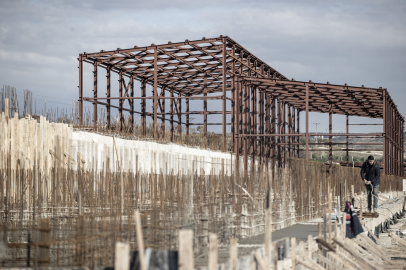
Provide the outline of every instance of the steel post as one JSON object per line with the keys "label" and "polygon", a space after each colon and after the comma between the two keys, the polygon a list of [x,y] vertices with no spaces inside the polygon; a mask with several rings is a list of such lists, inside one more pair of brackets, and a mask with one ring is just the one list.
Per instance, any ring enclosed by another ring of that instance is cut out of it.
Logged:
{"label": "steel post", "polygon": [[[161,102],[161,113],[165,113],[162,115],[163,119],[161,121],[161,127],[162,139],[165,139],[166,127],[165,128],[166,120],[166,109],[165,107],[166,103],[166,99],[161,99],[160,104]],[[166,88],[165,86],[162,88],[161,97],[165,97]]]}
{"label": "steel post", "polygon": [[[203,125],[204,139],[205,144],[206,148],[208,146],[207,129],[207,100],[206,98],[203,102],[203,110],[204,116],[203,114],[203,119],[204,127]],[[204,93],[204,97],[207,97],[207,93]]]}
{"label": "steel post", "polygon": [[226,59],[226,39],[224,36],[223,40],[222,55],[222,90],[223,98],[222,107],[223,111],[222,120],[222,129],[223,147],[223,151],[225,151],[228,149],[228,145],[226,135],[226,129],[227,125],[226,116],[226,98],[227,84],[226,86],[227,80],[227,71],[226,64],[227,66]]}
{"label": "steel post", "polygon": [[[275,97],[272,96],[271,99],[271,111],[270,116],[271,124],[270,122],[271,127],[270,134],[276,134],[276,129],[275,125],[276,121],[276,104],[275,106],[276,101]],[[272,171],[275,167],[276,161],[275,149],[275,145],[276,141],[275,137],[271,137],[270,142],[271,140],[270,147],[271,165]]]}
{"label": "steel post", "polygon": [[155,48],[154,53],[154,72],[153,91],[153,97],[154,95],[153,103],[153,114],[154,112],[153,121],[153,129],[154,139],[156,140],[158,139],[157,128],[157,117],[158,97],[158,53],[157,48]]}
{"label": "steel post", "polygon": [[[349,138],[347,134],[346,139],[346,149],[347,147],[346,154],[346,159],[348,165],[349,159],[349,150],[348,152]],[[346,133],[349,134],[349,115],[346,115]]]}
{"label": "steel post", "polygon": [[[134,104],[135,100],[129,100],[130,104],[130,111],[131,109],[130,116],[130,123],[129,121],[131,133],[135,132],[134,131],[135,122],[134,113]],[[130,92],[130,96],[133,97],[134,97],[134,78],[132,75],[130,79],[131,81]]]}
{"label": "steel post", "polygon": [[[94,67],[93,74],[93,97],[96,98],[97,98],[98,93],[96,92],[98,91],[97,86],[98,86],[97,79],[97,62],[95,62],[93,66]],[[93,104],[93,122],[94,128],[97,128],[98,122],[97,105],[97,104],[95,101]]]}
{"label": "steel post", "polygon": [[[244,84],[244,102],[243,109],[244,115],[243,120],[244,130],[243,134],[249,134],[248,130],[249,121],[248,123],[249,112],[248,105],[247,105],[249,101],[248,98],[248,93],[249,89],[248,85]],[[244,150],[243,148],[244,158],[244,177],[248,176],[247,175],[248,165],[248,138],[243,138]]]}
{"label": "steel post", "polygon": [[[190,119],[190,115],[188,114],[186,114],[186,144],[190,143],[189,142],[189,129]],[[189,99],[186,99],[186,112],[189,112]]]}
{"label": "steel post", "polygon": [[332,104],[330,104],[329,119],[329,176],[331,179],[332,175],[332,161],[333,157],[332,146]]}
{"label": "steel post", "polygon": [[170,109],[171,113],[170,118],[170,141],[173,142],[174,142],[174,103],[175,101],[174,96],[174,92],[172,89],[170,92],[170,95],[173,99],[170,100]]}
{"label": "steel post", "polygon": [[281,138],[282,132],[282,126],[283,122],[282,117],[282,103],[279,98],[277,101],[277,132],[278,136],[276,137],[277,147],[277,153],[278,167],[281,167],[282,165],[282,148],[280,144],[281,142],[282,144],[282,136]]}
{"label": "steel post", "polygon": [[110,101],[111,93],[111,68],[109,67],[107,68],[106,83],[106,95],[107,99],[106,112],[107,128],[110,129],[111,127],[111,99]]}
{"label": "steel post", "polygon": [[[302,111],[298,110],[297,110],[296,129],[297,127],[296,134],[300,134],[300,112]],[[299,152],[300,148],[298,144],[297,149],[297,157],[300,158],[300,154]],[[300,138],[298,137],[296,137],[296,142],[298,143],[300,142]]]}
{"label": "steel post", "polygon": [[80,54],[78,59],[79,61],[79,87],[78,85],[79,91],[79,101],[78,99],[79,107],[79,116],[78,118],[79,122],[79,126],[82,127],[83,125],[83,56],[84,55]]}
{"label": "steel post", "polygon": [[309,86],[306,84],[305,88],[306,92],[306,100],[305,98],[306,106],[306,124],[305,122],[306,127],[305,127],[306,132],[305,137],[306,135],[306,160],[310,159],[309,158]]}
{"label": "steel post", "polygon": [[383,171],[386,176],[387,174],[387,133],[386,135],[387,129],[387,112],[386,114],[387,109],[386,90],[382,90],[383,100],[383,162],[382,167],[383,165]]}
{"label": "steel post", "polygon": [[238,137],[240,129],[240,97],[239,92],[241,89],[240,84],[241,83],[237,82],[237,92],[234,96],[234,101],[235,107],[234,105],[235,113],[235,120],[234,118],[235,124],[235,134],[233,134],[235,138],[234,139],[235,145],[234,143],[235,159],[235,168],[234,175],[237,180],[239,177],[239,164],[240,150],[239,146],[240,138]]}
{"label": "steel post", "polygon": [[[268,134],[270,133],[270,109],[271,105],[270,96],[264,93],[265,99],[265,110],[264,114],[265,114],[264,118],[265,124],[265,133]],[[268,166],[270,151],[270,138],[265,138],[264,141],[265,146],[264,161],[266,166]]]}
{"label": "steel post", "polygon": [[[119,99],[119,130],[122,131],[124,127],[124,123],[123,106],[124,101],[123,99]],[[123,80],[124,82],[123,74],[121,71],[119,74],[119,96],[120,98],[123,97]]]}

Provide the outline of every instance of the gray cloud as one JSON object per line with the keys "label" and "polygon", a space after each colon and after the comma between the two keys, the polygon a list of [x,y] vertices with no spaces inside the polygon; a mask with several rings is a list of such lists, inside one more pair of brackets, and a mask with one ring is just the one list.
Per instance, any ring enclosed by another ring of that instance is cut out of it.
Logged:
{"label": "gray cloud", "polygon": [[16,0],[0,2],[0,82],[22,89],[30,89],[39,95],[65,98],[67,103],[77,99],[77,57],[79,53],[147,45],[216,36],[221,34],[230,36],[260,58],[290,78],[354,85],[379,86],[387,87],[402,114],[406,116],[406,108],[402,103],[406,97],[403,87],[406,81],[405,71],[406,67],[406,2],[402,0],[385,1],[375,0],[343,1],[302,0],[280,1],[244,1],[240,0],[214,1],[189,1],[185,0],[163,1],[111,1],[103,0],[85,1],[67,0],[33,1]]}

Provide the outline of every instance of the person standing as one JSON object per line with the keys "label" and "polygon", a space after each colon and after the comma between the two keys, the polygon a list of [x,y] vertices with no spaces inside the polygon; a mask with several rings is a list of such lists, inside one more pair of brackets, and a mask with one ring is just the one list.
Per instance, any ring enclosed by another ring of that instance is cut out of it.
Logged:
{"label": "person standing", "polygon": [[378,196],[380,180],[380,169],[378,164],[374,161],[374,158],[371,154],[363,164],[361,168],[361,177],[364,182],[366,186],[367,194],[368,208],[369,212],[371,212],[372,200],[372,195],[374,198],[374,202],[373,206],[375,210],[375,212],[378,207]]}

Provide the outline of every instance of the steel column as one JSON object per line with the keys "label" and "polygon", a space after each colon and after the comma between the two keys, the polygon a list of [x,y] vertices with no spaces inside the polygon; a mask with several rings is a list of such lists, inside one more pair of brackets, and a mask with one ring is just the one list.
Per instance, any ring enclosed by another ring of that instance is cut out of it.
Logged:
{"label": "steel column", "polygon": [[107,69],[106,81],[107,79],[106,86],[106,93],[107,101],[106,110],[107,124],[107,128],[110,129],[111,127],[111,99],[110,101],[111,93],[111,69],[109,66]]}
{"label": "steel column", "polygon": [[[245,87],[243,83],[241,82],[238,83],[239,90],[237,94],[239,95],[239,107],[238,105],[239,113],[239,119],[237,119],[239,122],[239,127],[240,129],[238,131],[239,134],[243,134],[244,133],[244,129],[245,127],[243,123],[244,111],[244,91]],[[242,137],[238,139],[240,140],[239,144],[240,148],[240,152],[243,152],[244,143]]]}
{"label": "steel column", "polygon": [[[265,133],[268,134],[271,132],[270,129],[270,106],[271,108],[270,96],[264,93],[265,97],[265,114],[264,118],[265,124]],[[270,151],[270,138],[266,137],[267,138],[264,138],[265,149],[264,158],[265,165],[268,166]]]}
{"label": "steel column", "polygon": [[[141,117],[142,133],[143,136],[146,136],[147,131],[146,126],[146,99],[142,99],[141,102],[141,109],[142,115]],[[146,80],[142,80],[141,85],[141,96],[145,98],[146,96]]]}
{"label": "steel column", "polygon": [[309,123],[309,87],[306,83],[305,91],[306,89],[306,101],[305,99],[306,105],[306,135],[305,133],[306,139],[306,160],[310,159],[309,158]]}
{"label": "steel column", "polygon": [[387,115],[386,110],[387,112],[387,107],[386,90],[382,90],[383,100],[383,162],[382,167],[383,165],[383,171],[386,176],[387,174],[387,163],[388,165],[387,158],[387,133],[386,135],[387,129]]}
{"label": "steel column", "polygon": [[[249,111],[248,106],[249,100],[248,96],[249,90],[249,86],[245,84],[244,87],[244,103],[243,107],[244,115],[243,120],[244,130],[243,134],[249,134],[249,128],[248,130],[249,124],[249,120],[248,122],[249,115]],[[248,139],[250,138],[245,138],[243,139],[244,147],[243,151],[244,153],[244,177],[248,176],[247,175],[248,165]]]}
{"label": "steel column", "polygon": [[78,99],[79,107],[79,126],[82,127],[83,125],[83,55],[81,54],[79,54],[79,59],[78,57],[79,63],[79,87],[78,85],[79,91],[79,101]]}
{"label": "steel column", "polygon": [[[158,97],[158,70],[157,63],[158,61],[157,48],[155,48],[154,53],[154,72],[153,91],[153,95],[154,99],[153,100],[153,114],[154,112],[153,121],[153,129],[154,139],[156,140],[158,139],[157,128],[157,117]],[[180,122],[182,121],[180,120],[179,120]]]}
{"label": "steel column", "polygon": [[[97,78],[97,62],[95,62],[93,66],[94,67],[93,74],[93,97],[95,98],[99,97],[98,96],[97,90],[98,92],[97,85],[98,87]],[[95,102],[93,102],[93,124],[95,128],[97,128],[98,120],[97,107],[97,103]]]}
{"label": "steel column", "polygon": [[[257,133],[264,134],[265,132],[265,126],[264,107],[264,101],[265,93],[263,92],[259,92],[259,132]],[[259,157],[260,164],[264,164],[264,138],[260,137],[259,140]]]}
{"label": "steel column", "polygon": [[[182,124],[181,126],[182,120],[182,114],[181,116],[182,108],[182,99],[178,98],[178,101],[176,105],[175,103],[175,107],[177,104],[178,119],[179,123],[178,125],[178,129],[179,139],[180,143],[183,143],[182,128]],[[181,93],[180,94],[179,92],[178,97],[181,97]]]}
{"label": "steel column", "polygon": [[[256,123],[257,113],[257,102],[256,91],[256,87],[252,85],[251,88],[251,108],[250,133],[252,134],[256,134],[257,127]],[[251,164],[252,172],[254,172],[255,165],[255,161],[257,149],[257,138],[255,137],[251,137]]]}
{"label": "steel column", "polygon": [[[349,157],[349,153],[348,149],[349,145],[349,138],[347,134],[346,139],[346,157],[347,165],[348,167]],[[349,134],[349,115],[346,115],[346,133]]]}
{"label": "steel column", "polygon": [[[189,142],[189,129],[190,119],[190,115],[188,114],[186,114],[186,144],[190,143]],[[189,112],[189,99],[186,99],[186,112]]]}
{"label": "steel column", "polygon": [[[134,113],[134,104],[135,100],[133,99],[134,100],[129,100],[130,104],[130,111],[131,109],[130,116],[130,123],[129,121],[131,133],[135,132],[134,131],[135,122]],[[134,97],[134,78],[132,75],[130,79],[131,80],[130,95],[132,97]]]}
{"label": "steel column", "polygon": [[[207,99],[205,99],[203,103],[205,104],[203,104],[204,110],[203,109],[204,116],[203,114],[204,122],[203,120],[204,124],[203,130],[204,128],[204,134],[205,146],[208,146],[207,129]],[[204,93],[204,97],[207,97],[207,93]],[[206,81],[206,78],[205,79]]]}
{"label": "steel column", "polygon": [[170,99],[170,109],[171,113],[170,118],[170,141],[173,142],[174,142],[174,103],[175,101],[174,96],[174,92],[172,89],[170,92],[170,97],[173,99]]}
{"label": "steel column", "polygon": [[235,145],[234,143],[235,159],[235,170],[234,175],[238,180],[239,176],[239,164],[240,150],[239,145],[240,139],[238,136],[240,132],[240,96],[239,91],[241,91],[240,83],[238,81],[237,84],[237,93],[235,93],[234,97],[234,101],[235,107],[234,105],[235,113],[235,120],[234,118],[235,124],[235,134],[233,134],[235,138],[234,139]]}
{"label": "steel column", "polygon": [[[284,136],[286,133],[286,103],[284,102],[281,103],[282,114],[281,119],[282,117],[281,129],[281,133],[282,137],[281,138],[281,142],[284,144],[286,143],[286,137]],[[282,152],[282,156],[281,167],[285,168],[286,158],[286,146],[284,145],[281,148]]]}
{"label": "steel column", "polygon": [[226,129],[227,125],[226,116],[226,92],[227,88],[226,81],[227,83],[226,55],[226,38],[223,38],[223,42],[222,55],[223,53],[222,62],[222,89],[223,99],[222,106],[223,112],[222,121],[223,127],[222,125],[222,130],[223,136],[222,134],[223,140],[223,151],[225,151],[228,149],[228,145],[226,135]]}
{"label": "steel column", "polygon": [[331,179],[332,175],[332,161],[333,157],[332,146],[332,104],[330,104],[329,119],[329,176]]}
{"label": "steel column", "polygon": [[280,144],[281,142],[282,144],[281,132],[282,134],[282,103],[279,98],[277,101],[277,115],[276,113],[277,121],[277,132],[278,136],[276,137],[277,149],[277,153],[278,167],[281,167],[282,153],[282,148]]}
{"label": "steel column", "polygon": [[[231,107],[231,149],[234,149],[235,139],[236,141],[235,132],[236,134],[235,125],[235,108],[236,104],[235,103],[236,87],[235,68],[235,59],[233,59],[232,62],[232,66],[231,71],[232,75],[231,80],[231,100],[232,98]],[[235,58],[235,46],[233,46],[232,49],[232,54]]]}
{"label": "steel column", "polygon": [[[296,123],[297,129],[296,134],[300,135],[300,112],[302,111],[298,110],[297,111],[297,117],[296,121],[297,125]],[[297,157],[300,158],[300,147],[298,144],[297,149]],[[296,137],[296,143],[299,143],[300,142],[300,138],[298,137]]]}
{"label": "steel column", "polygon": [[[291,107],[288,103],[287,110],[288,108],[288,134],[291,135],[292,133],[292,118]],[[291,147],[292,139],[290,135],[288,138],[288,156],[290,159],[291,155]]]}
{"label": "steel column", "polygon": [[[165,128],[166,120],[166,112],[165,103],[166,99],[160,99],[161,109],[161,113],[163,113],[161,123],[161,127],[162,139],[165,139],[165,135],[166,127]],[[165,97],[165,93],[166,87],[162,87],[161,97]]]}
{"label": "steel column", "polygon": [[[123,99],[119,99],[119,130],[122,131],[124,126],[124,122],[123,107],[124,100]],[[121,71],[119,74],[119,97],[122,98],[123,96],[122,89],[123,91],[123,80],[124,82],[123,74]]]}
{"label": "steel column", "polygon": [[[271,121],[271,129],[270,134],[276,134],[276,128],[275,126],[277,118],[276,109],[276,104],[275,106],[276,101],[275,97],[272,96],[271,99],[271,115],[270,113]],[[270,151],[272,152],[270,154],[271,158],[271,163],[272,171],[275,167],[276,162],[275,145],[276,139],[275,137],[271,137],[270,141],[271,141],[270,145],[271,147]]]}

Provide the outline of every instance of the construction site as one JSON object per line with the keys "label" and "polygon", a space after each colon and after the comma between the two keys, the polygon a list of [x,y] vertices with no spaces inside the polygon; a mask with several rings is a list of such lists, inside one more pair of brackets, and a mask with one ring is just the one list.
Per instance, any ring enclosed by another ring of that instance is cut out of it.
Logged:
{"label": "construction site", "polygon": [[[20,110],[14,88],[4,86],[0,95],[0,263],[2,268],[87,269],[241,269],[406,269],[406,222],[405,211],[406,189],[404,154],[404,119],[386,88],[378,87],[339,85],[289,79],[267,64],[228,36],[163,44],[78,54],[78,100],[70,110],[37,110],[33,104],[31,91],[24,92],[24,109]],[[380,170],[379,207],[373,214],[367,211],[367,192],[358,167],[350,156],[377,152]],[[310,132],[309,113],[325,114],[330,125],[325,141],[313,140],[319,134]],[[364,231],[353,238],[349,238],[345,211],[347,202],[351,203]],[[333,115],[345,116],[346,132],[333,133]],[[381,131],[359,133],[351,130],[355,125],[372,126]],[[381,124],[351,123],[355,119],[378,119]],[[311,160],[312,153],[326,153],[326,162]],[[336,153],[340,153],[340,160],[334,159]]]}

